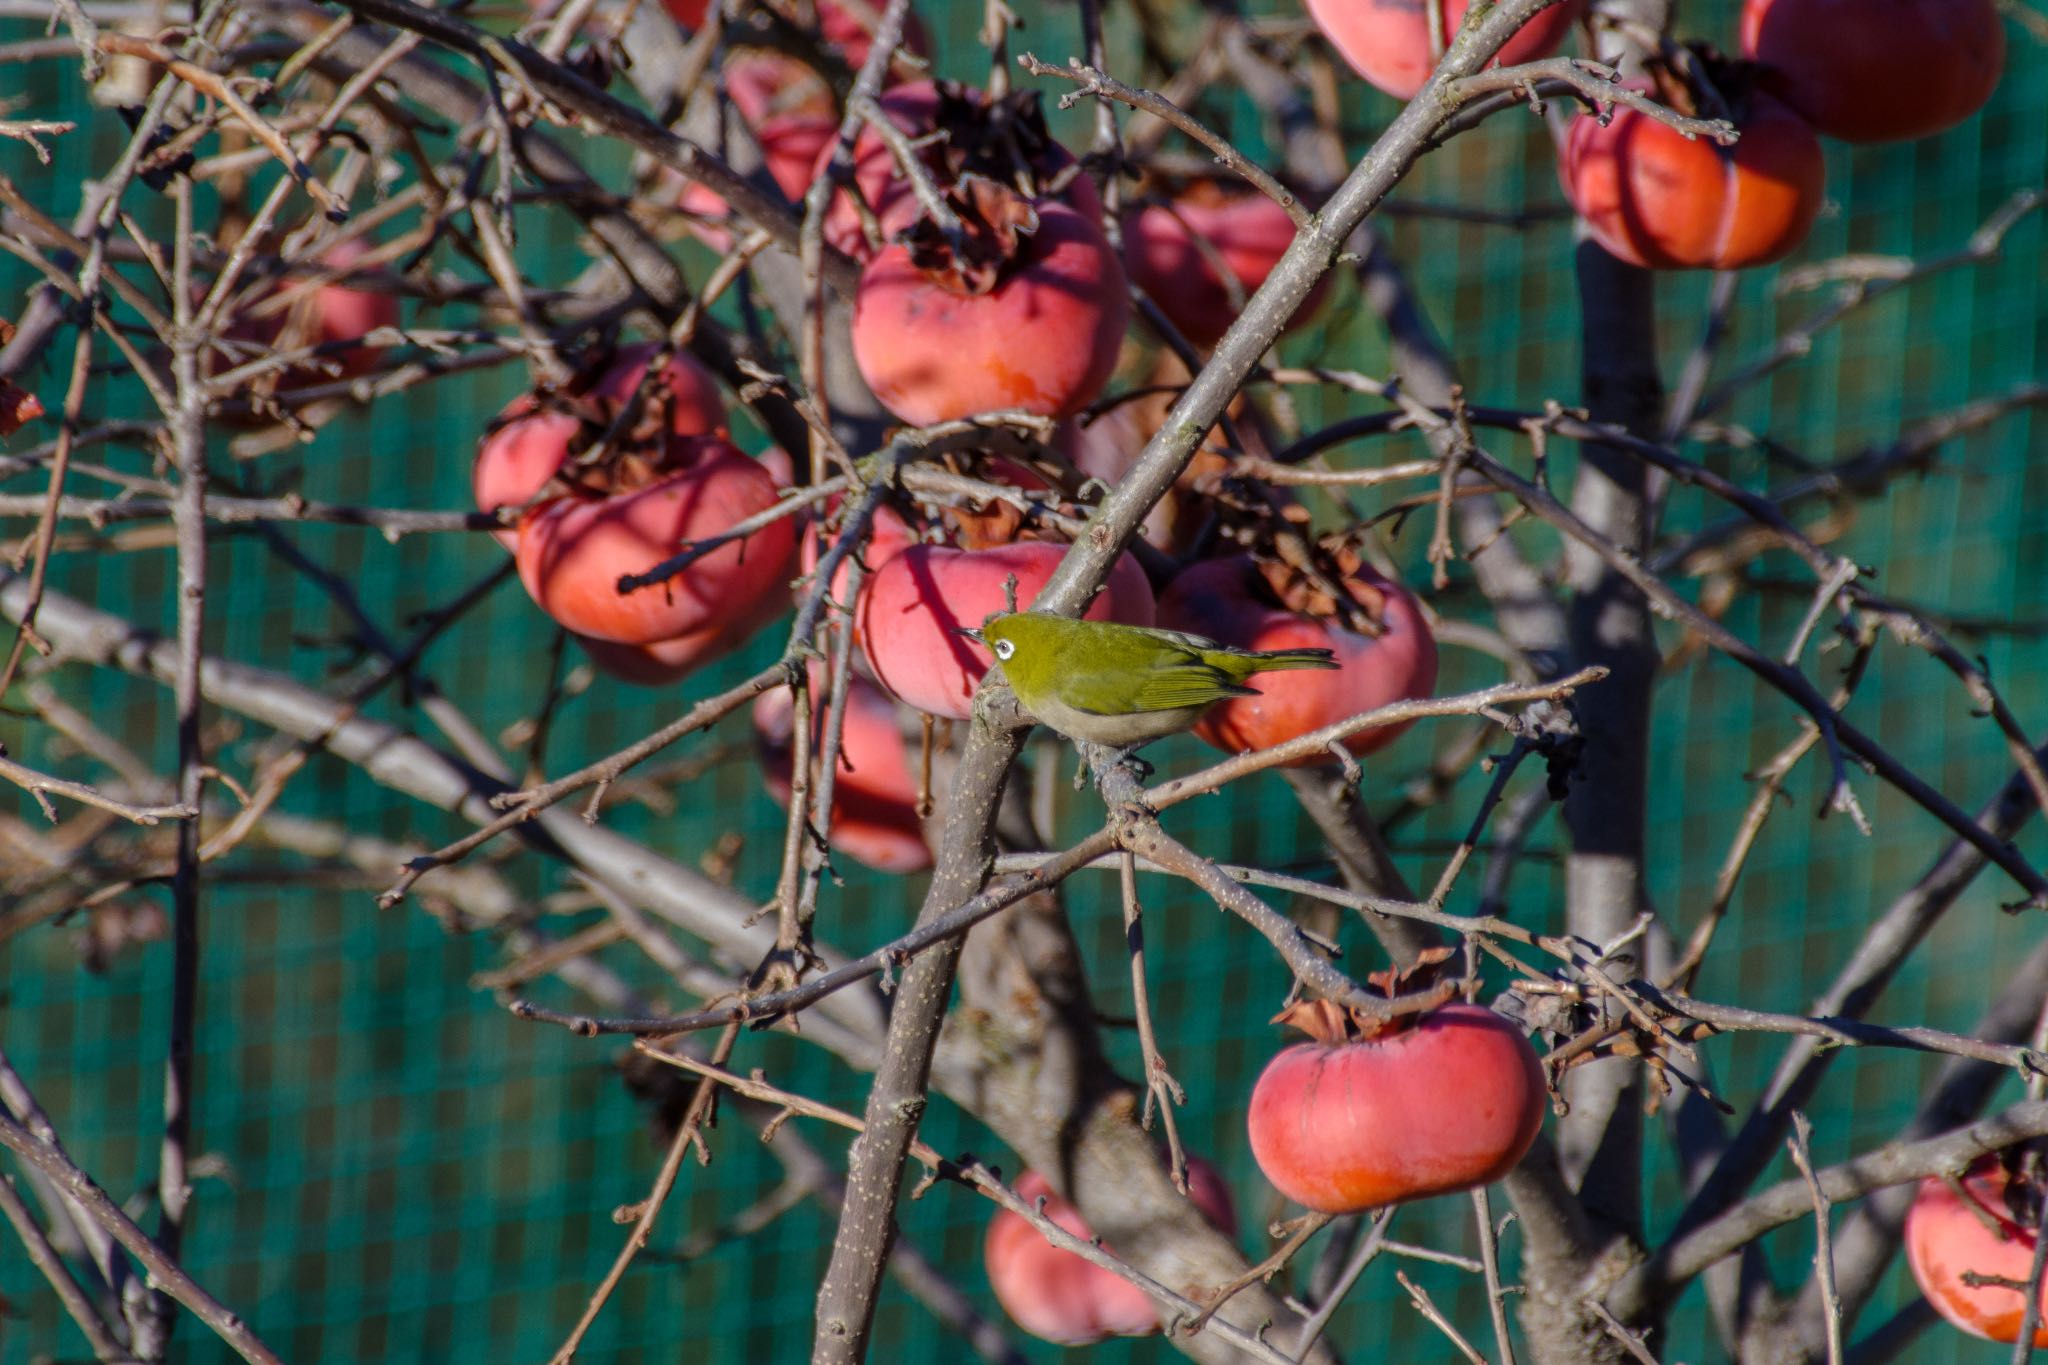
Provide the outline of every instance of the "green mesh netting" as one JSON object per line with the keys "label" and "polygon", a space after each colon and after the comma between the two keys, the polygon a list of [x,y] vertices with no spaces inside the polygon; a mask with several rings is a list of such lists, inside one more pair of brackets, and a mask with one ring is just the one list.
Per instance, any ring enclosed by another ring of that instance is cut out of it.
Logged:
{"label": "green mesh netting", "polygon": [[[613,1068],[620,1047],[512,1020],[470,978],[504,960],[494,937],[447,931],[424,895],[385,913],[372,890],[263,880],[292,859],[253,846],[207,891],[196,1143],[218,1166],[198,1187],[189,1268],[291,1361],[534,1361],[554,1350],[621,1242],[610,1212],[643,1196],[660,1155]],[[1724,416],[1822,462],[1892,438],[1912,419],[2041,378],[2048,340],[2042,217],[2016,226],[1998,259],[1930,278],[1857,313]],[[80,1160],[120,1197],[146,1187],[154,1172],[170,950],[152,943],[93,975],[79,968],[74,925],[57,923],[0,942],[0,1036]],[[1886,789],[1858,781],[1879,837],[1812,816],[1820,789],[1810,768],[1765,834],[1700,986],[1704,997],[1799,1010],[1867,922],[1943,843],[1935,823]],[[1936,469],[1860,509],[1839,543],[1898,597],[1962,618],[2048,619],[2047,471],[2035,455],[2039,422],[2020,411],[1947,446]],[[1951,133],[1909,146],[1829,149],[1829,208],[1797,261],[1855,252],[1925,255],[1956,251],[1998,203],[2048,173],[2048,66],[2041,45],[2014,26],[2007,75],[1989,110]],[[1247,1154],[1240,1114],[1250,1078],[1278,1041],[1265,1021],[1285,984],[1275,955],[1241,926],[1162,883],[1151,909],[1150,962],[1164,1047],[1190,1095],[1182,1132],[1227,1173],[1250,1230],[1278,1211]],[[1568,223],[1550,218],[1520,230],[1397,218],[1391,236],[1479,402],[1528,406],[1576,392],[1577,320]],[[592,1363],[803,1359],[832,1220],[810,1204],[684,1265],[643,1256],[581,1352]],[[1795,733],[1796,711],[1734,665],[1691,660],[1659,694],[1650,860],[1657,903],[1685,927],[1699,914],[1749,790],[1741,777]],[[371,423],[351,416],[261,470],[330,501],[459,508],[478,427],[525,380],[509,366],[433,384]],[[1994,792],[2009,767],[1998,735],[1928,657],[1886,646],[1852,714],[1966,806]],[[208,647],[318,681],[346,624],[323,595],[253,535],[217,540]],[[1883,1019],[1965,1029],[2037,928],[1998,912],[2008,888],[1987,874],[1889,990]],[[500,552],[482,536],[406,538],[310,526],[290,533],[393,630],[495,566]],[[509,586],[434,648],[428,667],[490,734],[530,713],[546,685],[548,624]],[[685,861],[737,832],[736,884],[757,896],[773,887],[782,820],[742,757],[692,781],[673,815],[616,802],[607,820]],[[117,153],[125,130],[81,101],[74,67],[0,64],[0,93],[22,94],[30,115],[80,119],[47,168],[0,139],[0,167],[60,220]],[[1541,122],[1510,114],[1430,158],[1399,197],[1510,209],[1559,201]],[[1909,1114],[1933,1063],[1889,1051],[1845,1056],[1816,1106],[1822,1161],[1885,1139]],[[1277,779],[1172,812],[1172,829],[1212,855],[1279,865],[1313,862],[1318,848]],[[715,1164],[688,1168],[655,1237],[656,1253],[741,1213],[783,1174],[741,1123],[714,1132]],[[438,843],[462,827],[319,758],[288,789],[281,809],[373,836]],[[168,550],[101,547],[60,552],[52,585],[151,628],[169,629]],[[557,772],[609,751],[677,713],[679,697],[600,680],[557,717],[548,751]],[[1447,1357],[1381,1262],[1335,1319],[1331,1337],[1358,1363]],[[0,1248],[0,1362],[83,1357],[86,1349],[11,1241]],[[169,695],[155,685],[72,667],[54,677],[104,728],[168,770],[172,749]],[[980,1267],[981,1201],[943,1186],[904,1211],[905,1235],[995,1313]],[[852,870],[823,909],[824,934],[842,946],[867,945],[908,924],[920,888]],[[1384,374],[1387,349],[1347,281],[1284,356]],[[1106,1012],[1129,1004],[1113,884],[1083,880],[1069,898]],[[785,1085],[858,1110],[865,1081],[801,1042],[761,1035],[743,1055]],[[961,1360],[965,1351],[892,1283],[881,1306],[875,1357],[908,1365]],[[1768,269],[1743,278],[1724,365],[1756,357],[1819,297],[1775,299]],[[1483,790],[1476,775],[1395,835],[1405,868],[1426,881]],[[2044,714],[2037,631],[1971,637],[2023,718]],[[1555,821],[1544,820],[1510,890],[1518,919],[1556,924]],[[1658,287],[1667,373],[1700,332],[1707,279],[1673,276]],[[1710,1046],[1721,1091],[1742,1106],[1767,1076],[1779,1044],[1740,1035]],[[539,278],[568,280],[582,259],[563,217],[532,212],[520,249]],[[976,76],[978,6],[926,4],[944,74]],[[1743,597],[1729,623],[1747,638],[1782,645],[1806,608],[1800,590]],[[1452,730],[1423,727],[1371,763],[1370,789],[1385,807]],[[1448,1199],[1401,1213],[1404,1239],[1470,1252],[1468,1205]],[[1479,1284],[1454,1268],[1404,1265],[1457,1322],[1484,1323]],[[1072,9],[1027,6],[1020,44],[1058,61],[1071,49]],[[937,1148],[1004,1155],[988,1133],[940,1101],[924,1130]],[[1666,1361],[1717,1359],[1696,1293],[1674,1320]],[[1916,1361],[2002,1361],[2004,1351],[1937,1328],[1913,1349]],[[1344,96],[1354,154],[1393,111],[1390,102],[1358,86]],[[1266,145],[1251,109],[1219,92],[1203,110],[1254,153]],[[773,656],[766,637],[682,689],[703,696]],[[554,865],[518,852],[499,871],[534,898],[561,885]],[[110,373],[93,386],[93,412],[141,412],[136,386]],[[1803,1273],[1811,1229],[1798,1224],[1771,1244],[1785,1273]],[[1446,689],[1493,680],[1490,660],[1449,651]],[[1770,473],[1759,454],[1699,452],[1753,487]],[[1733,46],[1732,8],[1715,3],[1685,27]],[[222,1359],[218,1343],[185,1322],[175,1358]],[[1658,1158],[1651,1203],[1666,1222],[1677,1209],[1669,1160]],[[1304,391],[1298,405],[1309,426],[1348,410],[1341,399]],[[1863,1322],[1875,1325],[1913,1291],[1897,1270]],[[1723,509],[1679,492],[1671,525],[1717,520]],[[1394,541],[1418,581],[1427,524],[1418,519]],[[1484,610],[1462,573],[1438,605],[1456,615]],[[1098,1348],[1103,1361],[1170,1357],[1152,1340]],[[260,734],[221,733],[221,762],[236,770]],[[21,753],[44,754],[43,738],[9,716],[4,737]],[[0,259],[0,302],[20,296],[31,274]],[[427,732],[395,692],[370,713]],[[0,43],[40,35],[41,25],[0,19]],[[1114,55],[1134,58],[1128,14],[1116,13]],[[739,717],[690,750],[747,739]],[[1136,1043],[1112,1030],[1118,1063],[1136,1075]],[[601,148],[598,169],[623,185],[625,158]],[[1197,760],[1188,744],[1154,755],[1168,770]],[[815,1127],[804,1135],[837,1161],[841,1139]],[[1395,458],[1387,443],[1343,458]],[[49,403],[63,372],[37,375]]]}

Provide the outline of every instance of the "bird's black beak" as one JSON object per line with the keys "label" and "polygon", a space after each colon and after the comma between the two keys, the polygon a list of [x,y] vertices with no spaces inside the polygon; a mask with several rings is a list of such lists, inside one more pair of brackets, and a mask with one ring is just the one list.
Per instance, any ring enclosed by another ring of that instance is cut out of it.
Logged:
{"label": "bird's black beak", "polygon": [[956,628],[954,633],[978,643],[983,643],[983,635],[981,630],[976,628]]}

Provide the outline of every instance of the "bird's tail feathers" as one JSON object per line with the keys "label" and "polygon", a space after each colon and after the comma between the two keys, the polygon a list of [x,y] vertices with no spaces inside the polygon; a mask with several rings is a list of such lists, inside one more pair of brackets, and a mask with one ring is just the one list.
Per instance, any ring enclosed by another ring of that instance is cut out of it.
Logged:
{"label": "bird's tail feathers", "polygon": [[1299,648],[1273,651],[1254,652],[1251,657],[1257,661],[1257,672],[1312,668],[1333,669],[1339,667],[1331,650],[1324,648]]}

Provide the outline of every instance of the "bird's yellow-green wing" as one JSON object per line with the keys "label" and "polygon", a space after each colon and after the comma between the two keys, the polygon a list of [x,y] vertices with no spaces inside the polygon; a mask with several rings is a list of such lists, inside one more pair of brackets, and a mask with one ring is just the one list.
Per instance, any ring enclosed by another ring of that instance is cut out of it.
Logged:
{"label": "bird's yellow-green wing", "polygon": [[1100,673],[1089,671],[1070,673],[1061,689],[1066,703],[1089,714],[1112,715],[1169,710],[1206,704],[1232,696],[1257,695],[1256,689],[1239,685],[1192,653],[1183,659],[1167,661],[1147,668],[1134,686],[1129,673]]}
{"label": "bird's yellow-green wing", "polygon": [[1207,663],[1197,660],[1192,661],[1153,672],[1139,690],[1137,709],[1141,711],[1169,710],[1187,706],[1205,705],[1230,697],[1259,695],[1258,689],[1239,683]]}

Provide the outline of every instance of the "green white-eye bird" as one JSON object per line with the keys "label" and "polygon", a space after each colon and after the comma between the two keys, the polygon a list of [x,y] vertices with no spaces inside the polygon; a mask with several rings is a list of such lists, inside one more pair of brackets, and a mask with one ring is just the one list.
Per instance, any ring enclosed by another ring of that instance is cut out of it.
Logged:
{"label": "green white-eye bird", "polygon": [[1227,698],[1259,694],[1244,681],[1262,671],[1338,667],[1329,649],[1307,648],[1261,652],[1240,649],[1191,634],[1125,624],[1072,619],[1026,611],[990,616],[981,629],[960,632],[985,644],[994,655],[1019,703],[1034,719],[1071,738],[1125,751],[1192,727],[1207,707]]}

